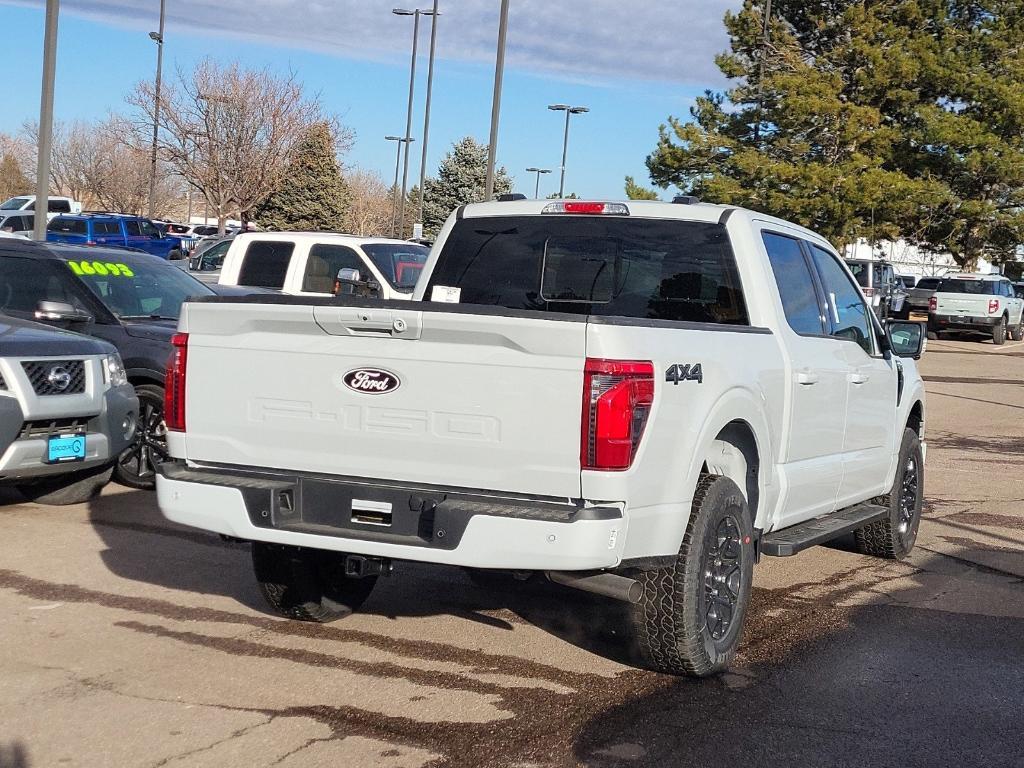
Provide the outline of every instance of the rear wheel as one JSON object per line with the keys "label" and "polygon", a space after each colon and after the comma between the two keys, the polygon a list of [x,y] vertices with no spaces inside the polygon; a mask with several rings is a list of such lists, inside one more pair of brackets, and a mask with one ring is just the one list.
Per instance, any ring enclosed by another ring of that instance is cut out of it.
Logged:
{"label": "rear wheel", "polygon": [[175,248],[170,251],[168,255],[168,260],[179,260],[185,258],[184,252],[180,248]]}
{"label": "rear wheel", "polygon": [[341,553],[258,542],[252,542],[252,555],[254,570],[261,594],[274,611],[285,617],[305,621],[325,623],[345,617],[361,606],[373,590],[378,576],[351,579],[344,574],[345,555]]}
{"label": "rear wheel", "polygon": [[633,610],[633,623],[641,652],[649,666],[661,672],[702,677],[724,670],[732,660],[738,646],[751,588],[754,555],[752,525],[744,497],[734,482],[726,477],[709,475],[702,478],[695,493],[690,520],[674,565],[640,572],[638,579],[644,587],[643,597]]}
{"label": "rear wheel", "polygon": [[907,556],[916,542],[923,507],[924,463],[919,437],[913,430],[906,429],[903,435],[899,457],[899,463],[894,483],[889,493],[877,500],[889,508],[889,516],[854,532],[857,549],[865,554],[891,559],[901,559]]}
{"label": "rear wheel", "polygon": [[156,465],[168,458],[167,447],[167,431],[164,416],[164,388],[156,385],[142,384],[134,387],[139,400],[140,410],[138,427],[132,444],[119,456],[114,472],[115,479],[121,484],[135,489],[150,490],[155,487]]}
{"label": "rear wheel", "polygon": [[113,468],[109,465],[72,472],[51,478],[46,478],[18,486],[19,492],[29,500],[39,504],[56,505],[67,505],[84,503],[94,498],[111,479]]}
{"label": "rear wheel", "polygon": [[1005,343],[1007,334],[1007,320],[1005,316],[1000,318],[998,324],[993,327],[992,333],[993,345],[1002,345]]}
{"label": "rear wheel", "polygon": [[1008,333],[1011,340],[1016,341],[1024,340],[1024,315],[1023,313],[1021,319],[1016,325],[1012,326],[1008,329]]}

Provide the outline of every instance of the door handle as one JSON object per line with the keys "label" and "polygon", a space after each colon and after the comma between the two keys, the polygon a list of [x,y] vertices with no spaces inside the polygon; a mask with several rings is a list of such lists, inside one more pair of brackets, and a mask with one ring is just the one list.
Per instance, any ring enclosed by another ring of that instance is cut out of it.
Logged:
{"label": "door handle", "polygon": [[818,374],[810,371],[801,371],[796,374],[796,381],[802,385],[811,385],[816,384],[819,380]]}
{"label": "door handle", "polygon": [[854,384],[863,384],[870,380],[870,376],[860,372],[855,372],[850,374],[849,375],[848,380]]}

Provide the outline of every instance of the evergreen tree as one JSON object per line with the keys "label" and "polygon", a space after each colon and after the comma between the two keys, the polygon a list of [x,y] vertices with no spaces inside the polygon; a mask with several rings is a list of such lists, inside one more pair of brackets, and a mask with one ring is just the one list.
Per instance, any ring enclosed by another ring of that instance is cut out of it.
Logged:
{"label": "evergreen tree", "polygon": [[[437,178],[426,178],[424,185],[424,232],[427,237],[435,236],[452,211],[467,203],[484,201],[488,148],[468,136],[456,142],[439,167]],[[512,192],[512,181],[504,167],[497,167],[494,183],[494,195]]]}
{"label": "evergreen tree", "polygon": [[0,161],[0,200],[5,200],[16,195],[27,194],[30,190],[30,182],[22,171],[16,159],[10,153],[5,153]]}
{"label": "evergreen tree", "polygon": [[1024,89],[1020,51],[1024,33],[1024,18],[1013,0],[961,3],[943,0],[775,0],[766,45],[760,1],[746,0],[741,11],[725,15],[732,50],[716,58],[720,70],[738,84],[724,94],[709,92],[697,100],[688,123],[671,117],[647,163],[653,180],[663,187],[673,184],[708,201],[739,204],[790,219],[818,230],[840,245],[872,232],[881,237],[901,237],[936,250],[949,250],[960,263],[969,264],[979,256],[1004,259],[1022,239],[1021,209],[1024,186]]}
{"label": "evergreen tree", "polygon": [[633,200],[659,200],[658,194],[655,190],[643,187],[637,184],[632,176],[625,176],[625,192],[628,199]]}
{"label": "evergreen tree", "polygon": [[254,211],[254,218],[262,229],[302,231],[338,231],[344,229],[351,200],[351,194],[341,174],[335,151],[334,137],[329,123],[321,122],[311,126],[299,144],[278,189]]}

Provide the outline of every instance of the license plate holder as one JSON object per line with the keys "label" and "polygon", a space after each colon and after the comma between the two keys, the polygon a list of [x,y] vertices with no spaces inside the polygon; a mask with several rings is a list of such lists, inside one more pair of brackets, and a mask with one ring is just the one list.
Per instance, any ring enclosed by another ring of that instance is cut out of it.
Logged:
{"label": "license plate holder", "polygon": [[60,434],[47,437],[47,444],[46,463],[53,464],[83,461],[86,457],[86,435],[82,434]]}

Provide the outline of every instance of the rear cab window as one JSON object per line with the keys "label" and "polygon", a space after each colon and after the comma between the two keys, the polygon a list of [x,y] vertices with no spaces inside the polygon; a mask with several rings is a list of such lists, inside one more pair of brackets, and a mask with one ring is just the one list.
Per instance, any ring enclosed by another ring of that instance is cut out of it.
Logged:
{"label": "rear cab window", "polygon": [[938,293],[952,293],[982,295],[992,295],[996,294],[996,285],[994,281],[975,279],[951,278],[942,280],[936,289]]}
{"label": "rear cab window", "polygon": [[83,219],[72,219],[60,217],[56,217],[48,224],[47,231],[61,234],[87,235],[87,222]]}
{"label": "rear cab window", "polygon": [[283,288],[295,245],[293,241],[256,240],[248,244],[239,269],[238,285],[244,286],[277,289]]}
{"label": "rear cab window", "polygon": [[458,221],[445,243],[424,295],[429,300],[436,289],[457,296],[460,303],[568,314],[749,326],[747,309],[731,244],[724,226],[707,222],[603,216],[533,216],[474,217]]}

